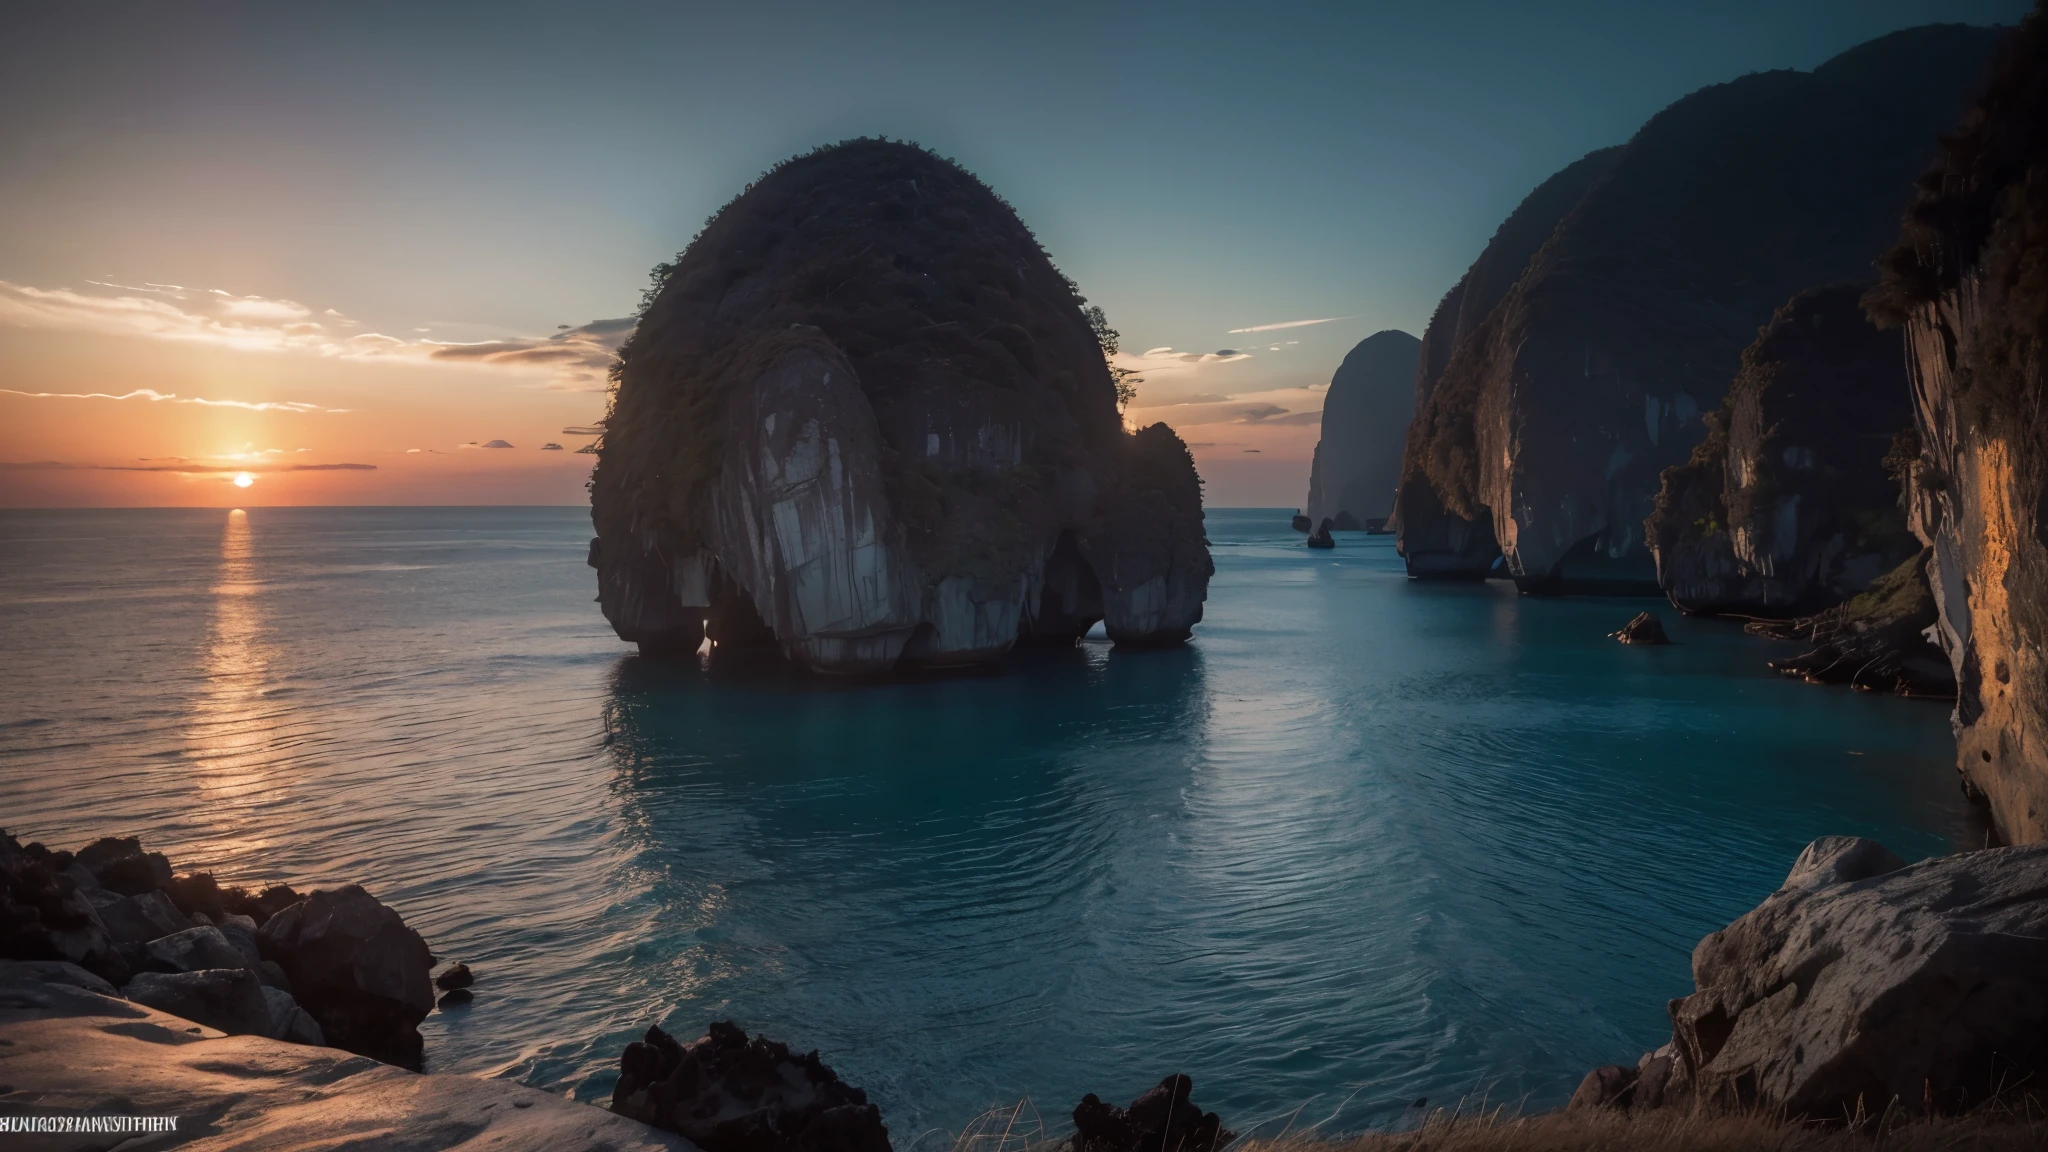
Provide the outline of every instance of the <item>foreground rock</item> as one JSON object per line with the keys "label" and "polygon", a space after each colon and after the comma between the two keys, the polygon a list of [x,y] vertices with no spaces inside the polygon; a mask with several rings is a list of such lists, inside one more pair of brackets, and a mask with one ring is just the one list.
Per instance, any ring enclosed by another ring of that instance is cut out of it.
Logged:
{"label": "foreground rock", "polygon": [[1071,1113],[1076,1130],[1069,1143],[1073,1152],[1211,1152],[1237,1135],[1224,1129],[1216,1112],[1204,1112],[1191,1102],[1192,1080],[1184,1074],[1174,1074],[1140,1096],[1127,1109],[1104,1103],[1094,1093],[1087,1094]]}
{"label": "foreground rock", "polygon": [[2048,484],[2048,410],[2044,410],[2044,338],[2048,338],[2048,268],[2041,253],[2048,230],[2048,184],[2038,175],[2048,158],[2048,18],[2038,6],[2006,49],[1981,103],[1942,145],[1941,159],[1924,178],[1873,305],[1881,319],[1905,324],[1921,452],[1912,472],[1911,518],[1914,532],[1934,550],[1929,576],[1939,613],[1938,635],[1958,688],[1954,720],[1960,768],[1970,789],[1986,798],[2001,833],[2013,843],[2048,839],[2048,580]]}
{"label": "foreground rock", "polygon": [[275,960],[288,976],[297,999],[335,1045],[418,1071],[423,1065],[423,1041],[416,1027],[436,1005],[430,973],[433,959],[423,939],[393,911],[353,884],[336,890],[319,890],[265,922],[257,940],[266,958]]}
{"label": "foreground rock", "polygon": [[1691,94],[1651,119],[1546,237],[1496,308],[1457,343],[1417,417],[1409,441],[1400,518],[1409,524],[1414,473],[1426,478],[1430,500],[1458,519],[1490,517],[1509,572],[1526,592],[1655,593],[1657,575],[1642,531],[1664,469],[1686,461],[1756,334],[1783,302],[1813,285],[1862,279],[1894,233],[1906,190],[1936,136],[1949,127],[1981,77],[1998,34],[1991,30],[1944,24],[1901,31],[1861,45],[1808,72],[1761,72]]}
{"label": "foreground rock", "polygon": [[800,1055],[762,1036],[751,1037],[730,1022],[714,1022],[704,1037],[683,1046],[656,1026],[625,1050],[612,1102],[613,1112],[683,1135],[707,1152],[890,1152],[889,1136],[877,1110],[862,1090],[846,1084],[812,1052]]}
{"label": "foreground rock", "polygon": [[[256,1036],[229,1036],[176,1016],[20,971],[37,966],[0,964],[0,1081],[7,1085],[9,1110],[47,1115],[164,1115],[181,1117],[177,1134],[155,1137],[148,1147],[186,1144],[254,1150],[348,1147],[406,1152],[488,1148],[516,1152],[690,1150],[688,1142],[604,1110],[508,1082],[455,1075],[420,1075],[334,1049],[282,1043]],[[23,1147],[103,1149],[123,1138],[106,1136],[15,1137]]]}
{"label": "foreground rock", "polygon": [[1872,840],[1830,836],[1805,848],[1780,890],[1725,929],[1704,938],[1693,953],[1694,994],[1672,1002],[1673,1043],[1643,1057],[1635,1068],[1612,1066],[1590,1073],[1574,1100],[1576,1106],[1654,1107],[1695,1101],[1833,1121],[1898,1108],[1910,1113],[1965,1111],[2000,1094],[2013,1107],[2048,1083],[2048,846],[2005,847],[1906,864]]}
{"label": "foreground rock", "polygon": [[1414,407],[1414,385],[1422,343],[1404,331],[1386,330],[1368,337],[1350,350],[1333,376],[1324,401],[1319,440],[1314,453],[1306,513],[1313,522],[1329,517],[1343,530],[1361,530],[1365,521],[1385,518],[1391,510],[1400,477],[1402,447]]}
{"label": "foreground rock", "polygon": [[1744,627],[1749,634],[1809,643],[1812,649],[1795,657],[1771,662],[1771,667],[1785,675],[1812,683],[1847,684],[1858,689],[1924,697],[1952,698],[1957,688],[1946,657],[1926,636],[1939,618],[1927,574],[1929,556],[1914,556],[1845,603],[1815,615],[1784,622],[1752,622]]}
{"label": "foreground rock", "polygon": [[591,486],[600,605],[619,635],[648,651],[695,652],[707,635],[721,648],[767,648],[815,671],[858,673],[989,661],[1020,642],[1071,644],[1099,620],[1117,643],[1179,643],[1199,620],[1212,567],[1203,535],[1199,480],[1185,445],[1165,424],[1125,433],[1106,356],[1116,339],[992,190],[949,162],[909,145],[863,140],[819,150],[779,166],[720,212],[675,264],[661,266],[634,335],[621,350],[617,389]]}
{"label": "foreground rock", "polygon": [[1306,540],[1306,546],[1313,549],[1331,549],[1335,547],[1335,541],[1332,534],[1333,528],[1333,521],[1329,518],[1325,518],[1316,529]]}
{"label": "foreground rock", "polygon": [[1863,316],[1858,285],[1842,285],[1803,292],[1778,310],[1748,350],[1720,408],[1705,415],[1706,434],[1686,464],[1666,470],[1647,527],[1660,587],[1685,612],[1787,617],[1817,612],[1858,594],[1921,550],[1905,521],[1896,475],[1910,437],[1910,392],[1899,334],[1877,330]]}

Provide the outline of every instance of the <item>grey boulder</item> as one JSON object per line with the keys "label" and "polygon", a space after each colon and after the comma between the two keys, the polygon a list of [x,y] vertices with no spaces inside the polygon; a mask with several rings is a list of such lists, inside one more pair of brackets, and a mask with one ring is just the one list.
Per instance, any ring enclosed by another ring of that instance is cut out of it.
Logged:
{"label": "grey boulder", "polygon": [[320,1025],[330,1044],[384,1061],[419,1070],[423,1063],[423,1041],[416,1026],[434,1006],[431,954],[423,939],[394,912],[356,885],[318,892],[270,917],[257,936],[266,959],[276,960],[289,978],[295,997]]}
{"label": "grey boulder", "polygon": [[[2048,1080],[2048,843],[1971,852],[1906,865],[1879,844],[1859,838],[1828,837],[1807,846],[1780,889],[1728,927],[1705,938],[1692,954],[1696,992],[1670,1005],[1674,1028],[1670,1067],[1660,1070],[1660,1099],[1671,1102],[1689,1091],[1705,1102],[1781,1109],[1792,1115],[1832,1121],[1861,1109],[1872,1116],[1894,1103],[1910,1112],[1957,1112],[1983,1102],[2004,1087]],[[1647,1076],[1660,1053],[1651,1053],[1638,1069]]]}
{"label": "grey boulder", "polygon": [[262,992],[269,1011],[269,1024],[263,1034],[272,1039],[295,1043],[324,1047],[327,1042],[319,1025],[297,1002],[289,993],[273,987],[263,987]]}
{"label": "grey boulder", "polygon": [[153,891],[129,897],[101,887],[80,890],[116,944],[142,944],[186,929],[191,925],[164,894]]}
{"label": "grey boulder", "polygon": [[272,1025],[272,1010],[263,987],[253,972],[239,968],[173,973],[143,973],[133,978],[122,990],[124,998],[229,1034],[268,1035]]}
{"label": "grey boulder", "polygon": [[209,969],[255,968],[217,927],[202,926],[187,929],[150,941],[145,948],[152,967],[162,971],[191,972]]}
{"label": "grey boulder", "polygon": [[112,984],[78,965],[67,961],[0,961],[0,985],[18,982],[67,985],[107,996],[119,995]]}

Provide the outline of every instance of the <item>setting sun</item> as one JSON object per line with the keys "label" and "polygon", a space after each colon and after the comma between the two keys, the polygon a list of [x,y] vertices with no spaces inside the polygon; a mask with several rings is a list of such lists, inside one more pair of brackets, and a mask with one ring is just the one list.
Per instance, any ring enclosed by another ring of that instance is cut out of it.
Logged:
{"label": "setting sun", "polygon": [[234,485],[239,488],[250,488],[254,482],[255,478],[251,473],[245,471],[236,473],[233,478]]}

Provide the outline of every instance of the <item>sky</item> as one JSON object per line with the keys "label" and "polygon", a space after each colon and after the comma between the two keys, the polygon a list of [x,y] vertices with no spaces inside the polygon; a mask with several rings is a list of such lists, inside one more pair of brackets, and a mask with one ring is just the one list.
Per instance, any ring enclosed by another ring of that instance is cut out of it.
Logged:
{"label": "sky", "polygon": [[779,158],[862,134],[914,140],[963,163],[1011,201],[1058,265],[1108,314],[1143,381],[1132,417],[1170,422],[1192,444],[1212,506],[1302,504],[1323,386],[1352,344],[1385,327],[1420,334],[1433,307],[1529,189],[1585,152],[1619,142],[1678,96],[1755,70],[1810,67],[1883,32],[1934,21],[2016,23],[2027,0],[1769,0],[1518,3],[1174,4],[751,3],[49,4],[11,13],[0,65],[0,507],[327,504],[581,504],[609,352],[627,331],[649,268],[683,248],[711,213]]}

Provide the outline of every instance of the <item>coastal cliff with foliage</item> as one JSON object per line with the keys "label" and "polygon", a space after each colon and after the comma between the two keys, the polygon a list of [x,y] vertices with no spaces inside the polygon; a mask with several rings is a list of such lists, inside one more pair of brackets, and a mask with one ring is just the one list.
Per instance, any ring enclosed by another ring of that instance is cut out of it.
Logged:
{"label": "coastal cliff with foliage", "polygon": [[1742,356],[1741,367],[1719,408],[1705,415],[1706,434],[1685,464],[1667,470],[1646,528],[1661,588],[1676,606],[1688,612],[1780,617],[1815,612],[1856,595],[1918,553],[1921,545],[1906,526],[1896,476],[1910,442],[1910,403],[1901,338],[1873,327],[1862,314],[1863,285],[1846,284],[1802,292],[1780,308]]}
{"label": "coastal cliff with foliage", "polygon": [[1314,525],[1331,518],[1337,528],[1355,531],[1371,519],[1385,519],[1390,515],[1398,482],[1404,438],[1413,413],[1413,391],[1421,345],[1413,335],[1397,330],[1384,330],[1356,344],[1333,375],[1324,403],[1319,441],[1314,452],[1306,512]]}
{"label": "coastal cliff with foliage", "polygon": [[1524,591],[1648,592],[1656,589],[1656,569],[1643,531],[1664,469],[1686,462],[1760,326],[1791,296],[1814,286],[1864,278],[1892,236],[1913,175],[1925,165],[1931,141],[1956,118],[1981,81],[1997,35],[1989,29],[1940,24],[1897,32],[1852,49],[1811,71],[1762,72],[1701,90],[1667,108],[1643,127],[1541,243],[1512,287],[1472,330],[1457,339],[1409,434],[1401,520],[1404,537],[1438,529],[1408,506],[1435,503],[1460,522],[1490,520],[1509,572]]}
{"label": "coastal cliff with foliage", "polygon": [[1954,722],[1960,770],[1968,788],[1984,797],[2002,834],[2015,843],[2048,840],[2048,548],[2048,413],[2044,409],[2044,341],[2048,341],[2048,19],[2039,7],[2004,48],[1987,90],[1956,132],[1942,140],[1938,161],[1921,179],[1897,245],[1883,260],[1885,279],[1870,299],[1874,318],[1905,329],[1919,450],[1911,461],[1909,509],[1913,529],[1933,551],[1928,573],[1939,618],[1936,634],[1950,659],[1958,692]]}
{"label": "coastal cliff with foliage", "polygon": [[[1622,151],[1618,147],[1592,152],[1544,181],[1505,220],[1467,272],[1439,303],[1424,334],[1414,385],[1414,413],[1422,416],[1457,347],[1475,336],[1519,278],[1531,258],[1591,186],[1606,175]],[[1410,576],[1420,578],[1484,578],[1500,556],[1490,515],[1463,515],[1449,511],[1422,466],[1426,454],[1416,447],[1422,420],[1412,420],[1406,432],[1395,511],[1389,523]]]}
{"label": "coastal cliff with foliage", "polygon": [[620,352],[615,391],[591,486],[600,600],[618,635],[653,651],[695,651],[707,636],[719,646],[771,648],[810,670],[852,673],[972,663],[999,657],[1017,643],[1070,643],[1099,620],[1118,643],[1178,643],[1200,619],[1212,566],[1203,535],[1199,480],[1186,446],[1164,424],[1126,433],[1106,356],[1116,335],[1058,271],[1006,202],[957,165],[909,144],[859,139],[782,163],[719,212],[674,264],[658,267],[635,333]]}

